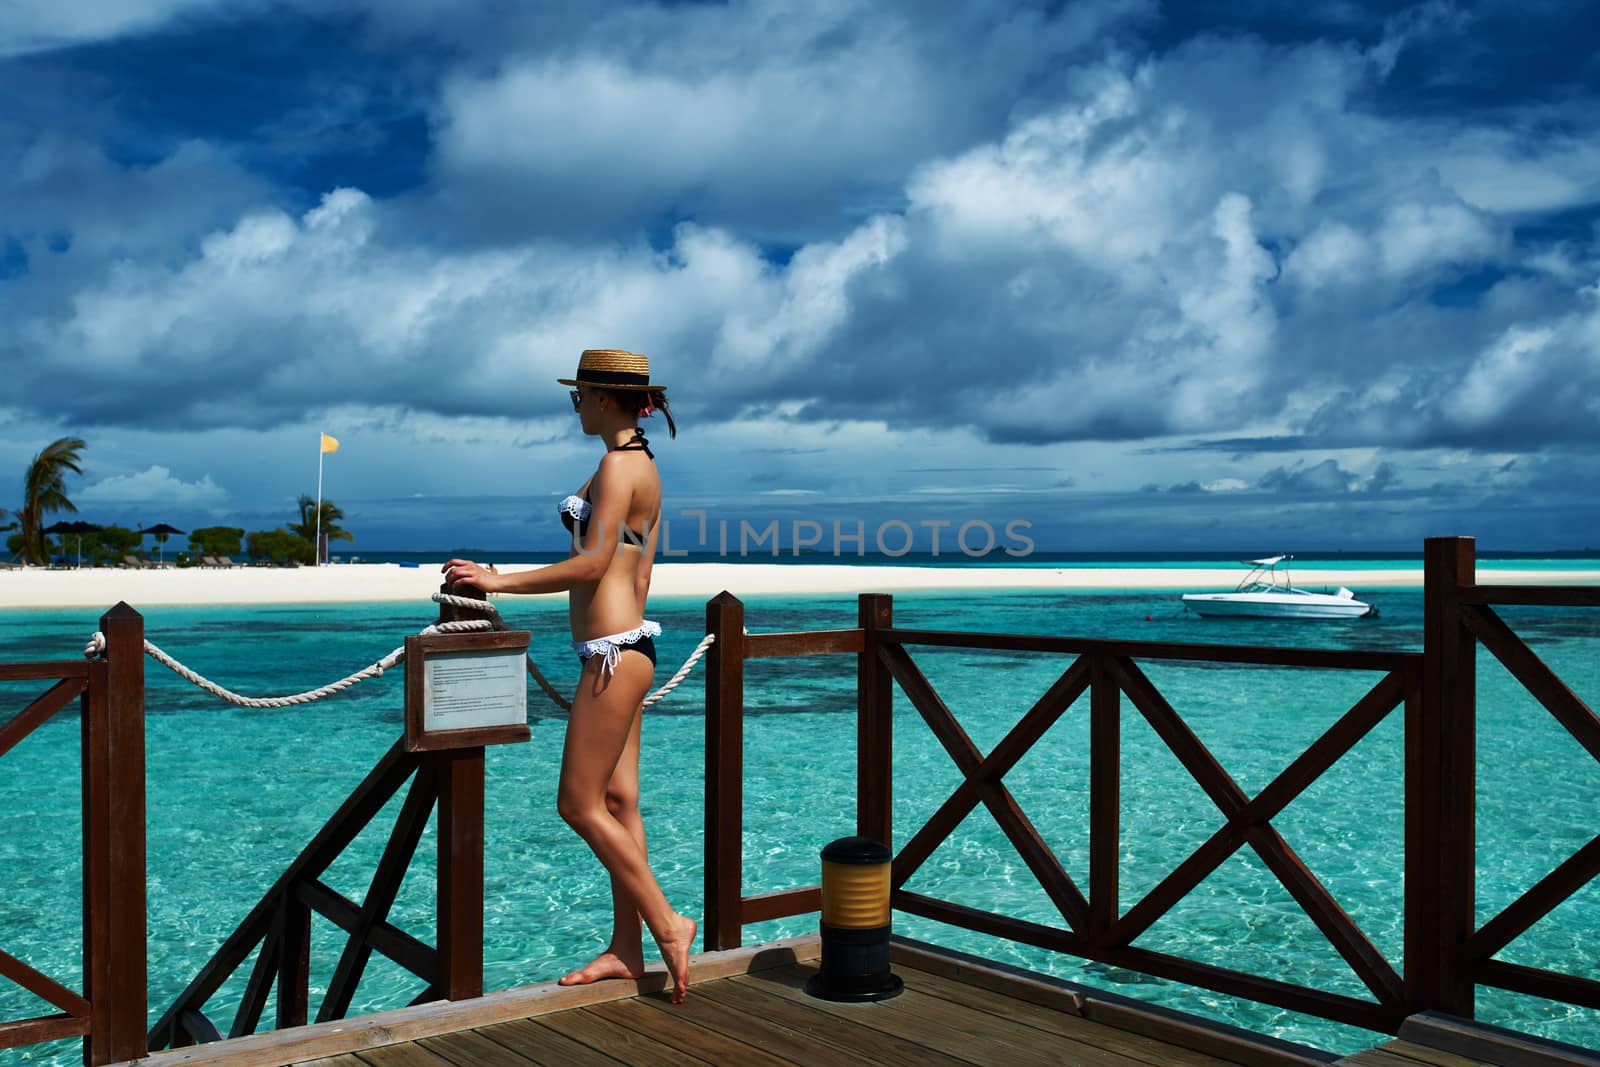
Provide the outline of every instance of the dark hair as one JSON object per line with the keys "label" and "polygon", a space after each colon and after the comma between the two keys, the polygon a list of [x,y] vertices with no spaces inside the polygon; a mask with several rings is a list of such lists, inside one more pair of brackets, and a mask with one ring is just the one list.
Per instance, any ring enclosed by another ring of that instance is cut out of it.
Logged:
{"label": "dark hair", "polygon": [[664,390],[622,390],[608,389],[604,391],[624,410],[638,416],[644,416],[648,408],[659,412],[666,418],[669,429],[669,437],[676,438],[676,427]]}

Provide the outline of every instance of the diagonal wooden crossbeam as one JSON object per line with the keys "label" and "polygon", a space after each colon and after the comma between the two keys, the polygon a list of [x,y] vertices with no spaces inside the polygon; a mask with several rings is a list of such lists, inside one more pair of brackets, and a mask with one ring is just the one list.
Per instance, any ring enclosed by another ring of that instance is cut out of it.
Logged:
{"label": "diagonal wooden crossbeam", "polygon": [[271,931],[275,915],[292,886],[322,874],[417,769],[419,758],[405,750],[403,739],[392,746],[296,858],[150,1030],[147,1038],[152,1049],[164,1048],[176,1037],[183,1011],[199,1010]]}
{"label": "diagonal wooden crossbeam", "polygon": [[[384,920],[375,920],[369,924],[367,937],[373,949],[425,981],[435,981],[439,970],[438,950]],[[319,881],[303,882],[295,887],[294,894],[298,900],[320,915],[336,924],[347,933],[354,933],[362,927],[361,907]]]}
{"label": "diagonal wooden crossbeam", "polygon": [[891,882],[896,889],[903,885],[981,800],[980,787],[983,782],[998,782],[1081,694],[1090,682],[1088,662],[1081,657],[1065,672],[964,780],[928,821],[901,849],[893,860]]}
{"label": "diagonal wooden crossbeam", "polygon": [[264,938],[229,1033],[230,1038],[246,1036],[256,1031],[275,977],[278,973],[283,927],[281,915],[275,916],[269,932]]}
{"label": "diagonal wooden crossbeam", "polygon": [[1600,1010],[1600,981],[1568,974],[1490,959],[1477,961],[1472,967],[1473,976],[1478,983],[1528,995],[1576,1005],[1593,1010]]}
{"label": "diagonal wooden crossbeam", "polygon": [[64,986],[8,953],[0,949],[0,976],[9,979],[31,993],[71,1016],[85,1018],[90,1015],[90,1005],[88,1001]]}
{"label": "diagonal wooden crossbeam", "polygon": [[375,926],[386,919],[399,890],[438,796],[434,775],[418,773],[415,777],[372,878],[365,898],[318,1013],[317,1021],[324,1022],[345,1016],[374,947],[372,935]]}
{"label": "diagonal wooden crossbeam", "polygon": [[1526,644],[1491,608],[1485,605],[1462,605],[1461,619],[1475,636],[1508,670],[1596,760],[1600,760],[1600,719]]}
{"label": "diagonal wooden crossbeam", "polygon": [[[1251,800],[1130,658],[1113,657],[1106,666],[1122,690],[1230,823],[1245,819],[1244,838],[1355,973],[1381,1003],[1394,1006],[1402,1002],[1405,988],[1399,975],[1269,822],[1250,821]],[[1303,764],[1299,773],[1309,770],[1310,764]]]}
{"label": "diagonal wooden crossbeam", "polygon": [[1600,873],[1600,836],[1597,836],[1516,899],[1469,938],[1465,953],[1469,960],[1486,960],[1505,947],[1575,893]]}
{"label": "diagonal wooden crossbeam", "polygon": [[3,756],[74,698],[82,694],[87,689],[87,678],[64,678],[39,696],[20,712],[0,726],[0,756]]}
{"label": "diagonal wooden crossbeam", "polygon": [[1000,779],[1089,685],[1090,671],[1087,662],[1081,658],[1070,667],[985,759],[902,645],[886,643],[879,646],[879,656],[963,774],[965,781],[896,859],[892,869],[892,885],[899,887],[980,800],[987,808],[1071,929],[1082,930],[1088,926],[1088,903]]}
{"label": "diagonal wooden crossbeam", "polygon": [[1246,842],[1249,827],[1269,822],[1375,727],[1404,699],[1404,680],[1399,674],[1386,675],[1332,726],[1197,849],[1121,917],[1112,930],[1112,943],[1130,945]]}

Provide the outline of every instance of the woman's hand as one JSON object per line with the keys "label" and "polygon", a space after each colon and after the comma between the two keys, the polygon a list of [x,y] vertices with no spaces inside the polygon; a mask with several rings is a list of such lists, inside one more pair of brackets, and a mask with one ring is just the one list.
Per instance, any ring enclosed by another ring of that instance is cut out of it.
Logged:
{"label": "woman's hand", "polygon": [[500,576],[475,562],[463,559],[450,559],[441,569],[446,582],[453,584],[462,584],[475,587],[487,593],[499,591],[500,585]]}

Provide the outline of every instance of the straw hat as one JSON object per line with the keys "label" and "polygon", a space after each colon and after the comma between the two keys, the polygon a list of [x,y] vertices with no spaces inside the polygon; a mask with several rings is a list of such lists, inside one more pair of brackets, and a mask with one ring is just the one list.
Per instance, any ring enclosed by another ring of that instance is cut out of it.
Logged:
{"label": "straw hat", "polygon": [[582,352],[579,366],[574,379],[557,379],[561,385],[585,385],[614,389],[664,391],[666,386],[651,383],[648,356],[624,350],[614,349],[590,349]]}

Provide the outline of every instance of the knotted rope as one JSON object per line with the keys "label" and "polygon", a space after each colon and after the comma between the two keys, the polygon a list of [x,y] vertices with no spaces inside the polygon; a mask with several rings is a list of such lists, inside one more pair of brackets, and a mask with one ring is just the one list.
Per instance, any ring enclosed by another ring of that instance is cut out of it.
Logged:
{"label": "knotted rope", "polygon": [[[242,707],[263,709],[278,708],[310,703],[381,675],[401,662],[406,654],[403,645],[373,663],[334,682],[298,693],[274,697],[248,697],[225,688],[186,666],[146,638],[143,643],[144,652],[187,681],[229,703]],[[419,634],[453,633],[507,629],[496,607],[482,600],[437,593],[431,598],[437,603],[484,613],[488,618],[441,622],[424,627]],[[642,702],[642,707],[649,707],[663,698],[681,683],[715,640],[715,635],[707,634],[699,643],[680,669],[664,684]],[[551,685],[528,654],[527,669],[545,694],[563,710],[571,711],[571,704]],[[91,659],[104,654],[107,642],[102,632],[95,631],[84,649],[84,656]]]}

